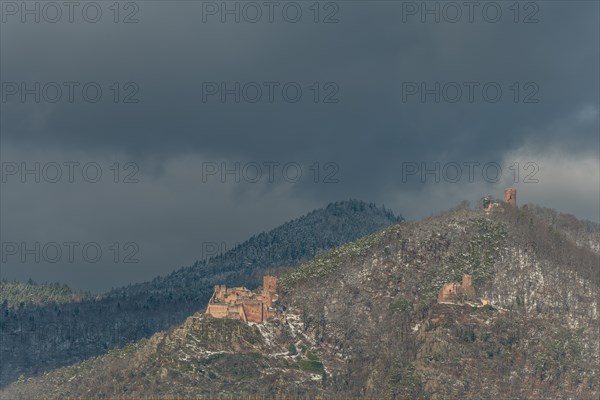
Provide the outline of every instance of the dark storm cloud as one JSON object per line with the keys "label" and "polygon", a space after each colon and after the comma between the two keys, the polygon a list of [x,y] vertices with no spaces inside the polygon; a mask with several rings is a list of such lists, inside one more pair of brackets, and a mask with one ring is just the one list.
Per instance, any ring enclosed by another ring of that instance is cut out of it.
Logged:
{"label": "dark storm cloud", "polygon": [[[20,24],[9,18],[3,28],[3,82],[98,81],[106,92],[100,103],[91,105],[83,101],[42,105],[10,101],[5,104],[4,136],[6,140],[25,139],[95,150],[100,146],[122,148],[126,151],[161,154],[192,149],[253,156],[306,154],[318,147],[333,149],[342,144],[353,152],[352,140],[366,134],[384,143],[398,143],[394,148],[372,145],[376,159],[387,151],[413,153],[413,145],[437,155],[443,149],[452,148],[457,136],[477,144],[472,153],[491,148],[495,154],[521,141],[520,129],[533,128],[555,116],[597,102],[598,72],[598,17],[595,4],[574,4],[539,3],[538,24],[515,24],[506,6],[503,19],[494,24],[477,17],[473,23],[420,23],[417,15],[402,23],[402,6],[386,3],[340,2],[339,24],[313,24],[308,15],[295,25],[276,18],[275,23],[220,23],[215,15],[203,24],[201,3],[140,3],[139,23],[126,25],[103,20],[99,23]],[[291,105],[276,94],[274,103],[234,104],[232,95],[221,105],[216,94],[206,103],[202,103],[202,82],[228,82],[299,82],[303,89],[303,100]],[[496,105],[484,101],[478,88],[473,105],[465,101],[435,104],[431,95],[424,106],[413,95],[408,103],[402,103],[402,82],[423,82],[497,82],[502,85],[503,97]],[[132,81],[139,85],[139,104],[111,104],[110,83]],[[540,104],[514,104],[511,100],[510,84],[531,82],[538,84]],[[339,84],[338,104],[313,104],[309,85],[331,81]],[[489,137],[484,143],[481,138],[484,133]]]}
{"label": "dark storm cloud", "polygon": [[[138,271],[126,277],[115,268],[115,283],[146,278],[197,258],[189,237],[214,237],[232,242],[330,201],[351,197],[384,203],[413,218],[447,208],[465,196],[473,201],[483,192],[500,190],[514,162],[543,164],[554,159],[539,150],[558,149],[561,157],[577,164],[563,168],[596,168],[598,155],[599,23],[597,2],[534,2],[538,9],[520,7],[517,24],[509,2],[495,2],[503,12],[499,23],[486,21],[478,7],[471,24],[464,9],[459,23],[420,21],[420,15],[403,15],[407,2],[336,2],[340,10],[320,8],[318,24],[308,2],[300,2],[304,17],[297,23],[286,22],[277,11],[272,24],[264,16],[261,22],[220,23],[218,15],[209,15],[203,23],[203,2],[138,2],[137,24],[114,23],[107,3],[101,3],[104,13],[101,22],[20,23],[18,16],[7,15],[0,34],[2,83],[69,82],[97,82],[104,91],[98,103],[87,103],[76,89],[74,102],[35,103],[30,95],[23,103],[17,94],[2,102],[2,160],[17,160],[52,159],[105,160],[105,167],[115,160],[136,162],[145,181],[130,190],[124,206],[111,208],[111,213],[88,213],[83,226],[69,222],[82,216],[78,212],[52,213],[68,196],[84,198],[88,208],[102,209],[104,198],[84,184],[50,193],[41,189],[28,203],[21,200],[29,190],[14,184],[12,195],[3,194],[3,235],[23,229],[22,237],[42,226],[68,226],[73,237],[95,224],[106,225],[100,236],[109,240],[117,226],[106,221],[126,221],[130,234],[154,248],[168,230],[173,240],[160,246],[165,258],[153,255],[145,274]],[[297,162],[305,174],[298,183],[278,182],[202,184],[202,162],[233,163]],[[433,182],[430,175],[421,183],[420,173],[403,180],[404,163],[445,163],[454,162],[501,163],[504,175],[498,183],[479,179],[474,182]],[[227,86],[257,82],[264,94],[257,103],[235,102],[230,94],[222,104],[218,93],[202,101],[204,82],[226,82]],[[428,95],[422,103],[419,94],[403,98],[410,82],[432,86],[455,81],[464,91],[456,103]],[[596,196],[587,195],[588,201],[566,211],[597,220]],[[287,82],[298,83],[304,96],[295,104],[285,100],[279,89]],[[480,89],[488,82],[500,86],[503,92],[499,102],[485,100]],[[554,188],[562,183],[542,173],[553,169],[541,164],[538,187]],[[319,161],[320,182],[331,172],[338,183],[315,184],[310,166]],[[268,101],[266,82],[279,82],[273,102]],[[478,82],[470,103],[464,82]],[[533,202],[546,203],[541,191],[531,190]],[[245,211],[232,220],[225,218],[233,207]],[[144,221],[157,230],[161,224],[167,228],[151,236]],[[118,82],[119,103],[114,103],[114,82]],[[321,23],[332,12],[338,23]],[[268,213],[275,204],[288,204],[277,212]],[[191,222],[190,216],[205,221],[200,228]],[[122,104],[127,94],[140,102]],[[40,211],[34,218],[25,212],[33,207]],[[210,196],[220,199],[209,205],[202,200]],[[522,23],[532,15],[538,23]],[[38,235],[52,237],[51,228]],[[519,187],[527,199],[527,185]],[[184,205],[176,196],[189,199]],[[316,89],[320,100],[313,102]]]}

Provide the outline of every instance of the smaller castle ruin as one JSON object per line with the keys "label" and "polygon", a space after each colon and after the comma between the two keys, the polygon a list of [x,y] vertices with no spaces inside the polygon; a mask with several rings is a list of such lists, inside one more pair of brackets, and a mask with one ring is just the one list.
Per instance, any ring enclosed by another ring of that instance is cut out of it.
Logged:
{"label": "smaller castle ruin", "polygon": [[227,288],[225,285],[216,285],[212,296],[206,308],[205,314],[210,315],[215,318],[241,319],[245,322],[253,322],[262,323],[272,319],[279,314],[273,305],[277,300],[277,278],[273,276],[264,276],[262,291],[258,292],[254,292],[242,287]]}
{"label": "smaller castle ruin", "polygon": [[[493,212],[495,210],[499,210],[503,211],[502,207],[502,203],[499,202],[492,199],[491,196],[486,196],[483,200],[483,210],[487,213]],[[517,202],[516,198],[517,194],[515,188],[506,188],[504,191],[504,204],[508,205],[508,206],[516,208],[517,206]]]}
{"label": "smaller castle ruin", "polygon": [[511,206],[516,208],[517,207],[516,196],[516,189],[514,188],[508,188],[504,190],[505,196],[505,203]]}
{"label": "smaller castle ruin", "polygon": [[489,299],[485,298],[477,298],[476,295],[475,290],[472,284],[472,276],[467,274],[463,274],[462,283],[453,282],[444,284],[440,290],[438,297],[438,303],[463,304],[466,302],[471,302],[478,301],[483,305],[487,305],[491,303]]}

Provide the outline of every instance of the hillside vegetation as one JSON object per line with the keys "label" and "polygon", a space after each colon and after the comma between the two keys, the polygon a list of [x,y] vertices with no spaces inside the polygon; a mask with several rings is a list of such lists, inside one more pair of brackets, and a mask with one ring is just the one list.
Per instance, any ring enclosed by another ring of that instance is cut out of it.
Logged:
{"label": "hillside vegetation", "polygon": [[[8,397],[87,398],[91,396],[133,398],[155,397],[164,398],[230,395],[365,397],[411,399],[552,398],[596,399],[600,395],[598,297],[600,256],[583,236],[595,237],[595,227],[579,229],[588,223],[579,221],[574,229],[551,223],[534,207],[523,207],[485,215],[479,210],[460,209],[416,222],[397,224],[336,248],[284,273],[280,280],[281,303],[287,307],[285,322],[253,325],[195,315],[176,328],[154,335],[151,339],[97,358],[13,384],[1,393]],[[491,299],[492,306],[437,304],[437,293],[444,282],[459,281],[463,273],[472,274],[477,295]]]}
{"label": "hillside vegetation", "polygon": [[113,290],[98,300],[88,299],[75,303],[32,305],[16,309],[2,305],[0,309],[0,333],[3,337],[0,347],[3,362],[0,368],[0,382],[3,386],[17,379],[20,375],[31,376],[105,353],[113,348],[122,346],[183,322],[187,317],[204,308],[216,284],[257,288],[264,272],[276,268],[290,268],[332,248],[388,226],[401,220],[388,210],[368,203],[351,200],[334,203],[286,223],[270,231],[256,235],[226,253],[178,270],[164,277],[158,277],[154,280]]}
{"label": "hillside vegetation", "polygon": [[67,303],[75,301],[87,300],[92,297],[89,293],[72,291],[66,284],[52,283],[36,283],[30,279],[27,283],[21,282],[2,280],[0,283],[0,304],[7,308],[22,307],[33,305],[46,305],[52,303],[58,304],[61,303]]}

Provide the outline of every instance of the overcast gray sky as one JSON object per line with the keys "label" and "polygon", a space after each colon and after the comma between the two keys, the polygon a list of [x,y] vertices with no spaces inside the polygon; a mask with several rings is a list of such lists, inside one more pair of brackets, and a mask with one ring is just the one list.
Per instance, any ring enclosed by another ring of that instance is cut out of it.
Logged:
{"label": "overcast gray sky", "polygon": [[[233,244],[332,201],[355,198],[384,205],[412,220],[452,207],[462,199],[476,202],[484,193],[501,197],[503,187],[516,186],[519,204],[533,202],[598,222],[600,197],[599,132],[600,11],[597,1],[585,1],[487,2],[470,3],[365,1],[227,2],[160,1],[73,3],[3,1],[0,37],[2,189],[1,193],[2,277],[66,282],[77,288],[102,291],[118,285],[146,280],[202,258],[202,242]],[[46,249],[38,264],[30,254],[23,262],[10,243],[36,248],[36,242]],[[68,261],[63,242],[74,242],[73,262]],[[55,257],[54,242],[61,244],[63,253],[56,263],[45,262]],[[91,262],[98,247],[103,251],[98,262]],[[80,250],[87,244],[88,261]]]}

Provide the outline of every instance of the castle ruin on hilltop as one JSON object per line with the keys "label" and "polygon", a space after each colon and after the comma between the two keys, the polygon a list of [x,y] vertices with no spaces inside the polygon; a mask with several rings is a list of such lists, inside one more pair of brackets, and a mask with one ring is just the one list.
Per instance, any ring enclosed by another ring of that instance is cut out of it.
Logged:
{"label": "castle ruin on hilltop", "polygon": [[505,203],[511,206],[516,208],[517,207],[516,196],[516,189],[514,188],[508,188],[504,190],[505,196]]}
{"label": "castle ruin on hilltop", "polygon": [[490,304],[490,300],[486,298],[477,299],[476,296],[475,290],[472,284],[472,276],[467,274],[463,274],[462,283],[453,282],[444,284],[440,290],[438,297],[438,303],[455,304],[463,304],[468,301],[474,301],[478,300],[483,305]]}
{"label": "castle ruin on hilltop", "polygon": [[279,313],[272,306],[277,300],[277,278],[273,276],[263,276],[263,286],[261,292],[254,292],[242,287],[227,288],[225,285],[216,285],[212,296],[207,306],[205,313],[215,318],[241,319],[245,322],[253,322],[262,323],[272,319]]}
{"label": "castle ruin on hilltop", "polygon": [[[517,206],[517,202],[516,198],[517,194],[515,188],[508,188],[504,190],[504,204],[516,208]],[[492,200],[491,196],[486,196],[483,200],[483,209],[487,214],[497,209],[503,210],[501,208],[502,204],[498,201]]]}

